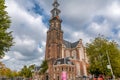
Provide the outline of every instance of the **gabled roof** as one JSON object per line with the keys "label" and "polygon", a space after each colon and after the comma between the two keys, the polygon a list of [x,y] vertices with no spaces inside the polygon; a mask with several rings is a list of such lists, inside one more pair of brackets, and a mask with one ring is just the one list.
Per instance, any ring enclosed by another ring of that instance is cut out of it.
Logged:
{"label": "gabled roof", "polygon": [[63,42],[67,49],[68,48],[74,48],[78,45],[79,41],[72,43],[68,41],[64,40],[63,41]]}
{"label": "gabled roof", "polygon": [[54,64],[55,65],[59,65],[63,64],[74,65],[73,62],[71,62],[69,58],[59,58],[61,59],[57,59]]}

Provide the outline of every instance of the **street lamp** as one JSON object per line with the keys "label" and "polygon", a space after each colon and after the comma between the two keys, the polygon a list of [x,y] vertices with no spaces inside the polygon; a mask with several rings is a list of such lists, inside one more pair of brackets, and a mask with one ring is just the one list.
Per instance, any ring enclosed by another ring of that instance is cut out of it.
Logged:
{"label": "street lamp", "polygon": [[108,68],[112,71],[111,72],[113,79],[115,79],[115,77],[113,73],[113,71],[110,60],[107,49],[106,51],[107,57],[109,65],[108,64]]}

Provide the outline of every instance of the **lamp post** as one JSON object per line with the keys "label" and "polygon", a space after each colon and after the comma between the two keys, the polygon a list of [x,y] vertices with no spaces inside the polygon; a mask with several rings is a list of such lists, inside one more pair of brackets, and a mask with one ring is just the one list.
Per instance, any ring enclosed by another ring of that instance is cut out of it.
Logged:
{"label": "lamp post", "polygon": [[1,78],[1,70],[2,66],[0,64],[0,80]]}
{"label": "lamp post", "polygon": [[110,60],[107,49],[106,51],[108,62],[109,63],[111,72],[113,79],[115,79],[115,77],[113,73],[113,71]]}

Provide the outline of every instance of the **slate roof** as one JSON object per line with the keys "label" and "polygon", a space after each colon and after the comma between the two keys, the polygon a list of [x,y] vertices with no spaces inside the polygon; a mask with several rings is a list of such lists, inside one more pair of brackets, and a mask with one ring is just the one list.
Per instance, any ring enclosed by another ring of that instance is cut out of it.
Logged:
{"label": "slate roof", "polygon": [[66,64],[70,65],[74,65],[73,62],[71,62],[69,58],[59,58],[61,59],[57,59],[54,64],[55,65]]}
{"label": "slate roof", "polygon": [[35,66],[34,69],[35,71],[39,71],[41,67],[39,66]]}
{"label": "slate roof", "polygon": [[68,41],[64,40],[63,41],[64,45],[68,48],[74,48],[78,45],[79,41],[72,43]]}

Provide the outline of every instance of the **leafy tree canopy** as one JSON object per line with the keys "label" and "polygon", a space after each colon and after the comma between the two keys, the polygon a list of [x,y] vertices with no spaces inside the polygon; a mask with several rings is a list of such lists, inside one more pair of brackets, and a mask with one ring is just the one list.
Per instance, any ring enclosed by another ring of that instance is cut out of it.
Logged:
{"label": "leafy tree canopy", "polygon": [[19,73],[19,75],[25,78],[29,78],[32,77],[32,73],[31,68],[30,68],[25,65],[21,70]]}
{"label": "leafy tree canopy", "polygon": [[13,38],[11,34],[13,32],[9,32],[8,30],[10,26],[11,21],[10,20],[8,14],[5,10],[6,6],[5,5],[5,0],[0,0],[0,58],[2,58],[5,54],[5,52],[9,51],[10,48],[13,44],[12,39],[13,41]]}
{"label": "leafy tree canopy", "polygon": [[108,75],[112,75],[110,69],[107,68],[107,65],[109,65],[108,58],[109,56],[111,65],[114,75],[118,77],[119,75],[120,77],[120,49],[118,48],[118,44],[114,41],[110,41],[105,38],[101,36],[98,36],[100,37],[96,37],[93,41],[90,42],[92,43],[87,43],[86,45],[87,57],[88,55],[90,65],[89,66],[89,72],[92,74],[97,74],[95,75],[103,74],[107,76]]}
{"label": "leafy tree canopy", "polygon": [[5,66],[1,61],[0,64],[0,76],[5,76],[9,78],[15,77],[19,75],[18,74],[17,71],[13,71]]}
{"label": "leafy tree canopy", "polygon": [[41,67],[40,72],[40,74],[44,74],[47,70],[48,69],[48,65],[46,60],[43,60],[43,61],[40,67]]}

